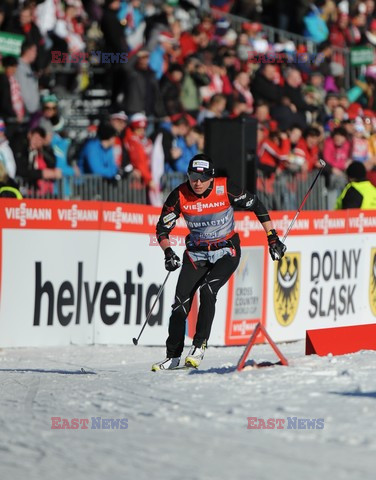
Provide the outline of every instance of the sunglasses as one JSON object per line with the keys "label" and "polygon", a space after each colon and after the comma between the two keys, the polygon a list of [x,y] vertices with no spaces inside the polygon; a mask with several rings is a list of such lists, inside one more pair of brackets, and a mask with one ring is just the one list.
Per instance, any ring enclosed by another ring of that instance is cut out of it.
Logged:
{"label": "sunglasses", "polygon": [[205,182],[211,179],[212,177],[203,173],[191,172],[190,173],[189,171],[188,176],[191,181],[196,181],[200,180],[201,182]]}
{"label": "sunglasses", "polygon": [[57,110],[57,106],[52,106],[46,105],[42,108],[44,108],[44,110]]}

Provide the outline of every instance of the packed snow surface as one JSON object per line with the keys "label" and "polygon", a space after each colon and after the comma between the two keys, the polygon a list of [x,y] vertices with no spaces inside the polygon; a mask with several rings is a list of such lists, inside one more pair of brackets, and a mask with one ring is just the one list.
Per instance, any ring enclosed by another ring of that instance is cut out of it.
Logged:
{"label": "packed snow surface", "polygon": [[[118,479],[204,480],[209,479],[272,479],[285,480],[304,479],[363,480],[375,478],[376,456],[376,352],[367,351],[336,357],[304,356],[304,342],[279,345],[290,363],[289,367],[274,365],[236,372],[235,367],[244,347],[208,348],[200,370],[152,373],[150,365],[164,357],[164,349],[144,346],[93,346],[85,347],[0,349],[0,478],[5,480]],[[268,345],[257,345],[251,351],[248,366],[255,362],[269,364],[278,361]],[[248,416],[260,419],[284,419],[284,429],[248,429]],[[324,419],[323,428],[285,428],[294,419]],[[61,417],[57,425],[71,425],[74,418],[88,425],[87,429],[52,429],[52,417]],[[101,425],[120,428],[93,428],[92,416]]]}

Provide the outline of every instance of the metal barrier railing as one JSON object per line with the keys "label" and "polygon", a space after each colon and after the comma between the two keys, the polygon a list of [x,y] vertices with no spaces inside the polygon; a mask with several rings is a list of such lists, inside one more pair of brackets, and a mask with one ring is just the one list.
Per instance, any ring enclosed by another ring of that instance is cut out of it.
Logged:
{"label": "metal barrier railing", "polygon": [[[257,194],[268,210],[297,210],[300,204],[317,174],[317,171],[312,171],[305,175],[301,174],[295,174],[284,172],[274,177],[268,178],[258,171],[257,186]],[[324,210],[328,209],[328,192],[325,183],[325,177],[320,177],[315,185],[306,201],[304,209],[309,210]]]}
{"label": "metal barrier railing", "polygon": [[91,200],[121,202],[143,204],[147,203],[146,189],[141,185],[139,180],[131,177],[115,180],[109,180],[99,176],[93,175],[83,175],[79,177],[65,177],[61,179],[50,182],[43,181],[43,189],[39,183],[31,183],[19,178],[17,180],[20,186],[20,190],[25,198],[48,199],[85,200]]}
{"label": "metal barrier railing", "polygon": [[[109,180],[93,175],[83,175],[79,177],[67,177],[57,181],[44,183],[44,192],[35,184],[31,184],[21,179],[17,179],[22,193],[25,198],[48,199],[87,200],[107,201],[128,203],[147,204],[147,191],[138,181],[130,177],[116,181]],[[317,173],[311,172],[306,175],[283,173],[277,176],[265,177],[259,170],[257,178],[257,194],[268,209],[273,210],[296,210]],[[307,199],[305,208],[312,210],[323,210],[328,208],[327,192],[324,178],[320,178],[315,188]],[[167,197],[169,193],[187,178],[185,174],[179,172],[166,174],[162,178],[161,187],[163,202]],[[50,188],[46,189],[47,184]]]}

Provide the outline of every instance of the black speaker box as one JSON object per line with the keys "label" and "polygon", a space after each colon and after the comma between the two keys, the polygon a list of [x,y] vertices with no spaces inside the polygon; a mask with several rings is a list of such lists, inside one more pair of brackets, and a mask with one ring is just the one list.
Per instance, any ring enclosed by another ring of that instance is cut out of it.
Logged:
{"label": "black speaker box", "polygon": [[256,193],[256,166],[257,160],[256,156],[257,144],[257,119],[246,117],[231,119],[206,119],[204,123],[205,143],[205,153],[213,160],[215,168],[216,176],[226,176],[235,183],[248,190],[252,193]]}

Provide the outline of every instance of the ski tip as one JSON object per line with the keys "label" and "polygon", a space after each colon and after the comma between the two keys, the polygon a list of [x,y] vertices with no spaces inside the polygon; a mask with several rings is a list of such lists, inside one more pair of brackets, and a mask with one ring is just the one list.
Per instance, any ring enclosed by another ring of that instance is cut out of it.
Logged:
{"label": "ski tip", "polygon": [[136,347],[138,344],[138,340],[135,338],[133,338],[133,343]]}

